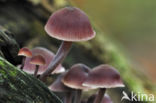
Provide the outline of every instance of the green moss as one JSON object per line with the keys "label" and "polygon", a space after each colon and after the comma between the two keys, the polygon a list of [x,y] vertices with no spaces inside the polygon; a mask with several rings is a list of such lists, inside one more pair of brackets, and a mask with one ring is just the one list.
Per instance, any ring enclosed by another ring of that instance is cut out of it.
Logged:
{"label": "green moss", "polygon": [[[2,69],[0,70],[4,77],[5,76],[7,75],[5,74],[9,74],[14,77],[17,75],[16,69],[15,71],[14,69],[11,71],[8,69],[13,68],[15,68],[9,63],[7,63],[7,64],[1,61],[0,62],[0,67],[4,67],[6,69]],[[2,60],[4,60],[3,58]]]}
{"label": "green moss", "polygon": [[0,62],[0,66],[4,66],[4,64],[1,60]]}
{"label": "green moss", "polygon": [[10,88],[16,90],[18,89],[11,83],[9,83]]}
{"label": "green moss", "polygon": [[5,103],[3,102],[10,103],[61,103],[60,99],[51,92],[49,90],[44,84],[37,79],[30,75],[29,75],[18,69],[12,65],[4,59],[0,57],[0,91],[0,103]]}

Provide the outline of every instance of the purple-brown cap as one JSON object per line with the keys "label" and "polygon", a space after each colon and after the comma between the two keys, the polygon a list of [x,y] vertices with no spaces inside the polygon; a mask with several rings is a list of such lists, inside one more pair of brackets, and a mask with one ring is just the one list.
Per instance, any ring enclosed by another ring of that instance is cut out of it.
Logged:
{"label": "purple-brown cap", "polygon": [[44,57],[43,57],[40,55],[36,55],[32,57],[30,61],[30,63],[36,65],[41,65],[39,66],[44,65],[45,65],[45,61]]}
{"label": "purple-brown cap", "polygon": [[18,53],[18,57],[19,56],[32,57],[32,53],[28,48],[24,47],[20,49]]}
{"label": "purple-brown cap", "polygon": [[50,17],[46,25],[45,24],[45,29],[46,31],[49,35],[50,36],[60,40],[69,41],[86,41],[91,39],[94,38],[95,35],[95,31],[93,30],[89,20],[87,16],[84,12],[77,8],[73,7],[65,7],[53,13]]}
{"label": "purple-brown cap", "polygon": [[82,84],[86,79],[88,75],[88,73],[90,70],[90,68],[83,64],[76,64],[72,66],[70,70],[66,73],[62,80],[62,81],[64,84],[65,85],[71,88],[76,89],[80,89],[87,90],[90,88],[83,86],[82,85]]}
{"label": "purple-brown cap", "polygon": [[[38,74],[42,74],[47,68],[50,63],[53,59],[55,55],[54,54],[54,53],[49,50],[45,48],[39,47],[35,47],[37,48],[32,49],[32,54],[33,56],[38,55],[42,55],[44,57],[45,61],[46,64],[42,66],[39,67]],[[34,67],[35,69],[35,65],[34,65],[30,63],[30,58],[26,58],[23,70],[28,73],[33,74],[35,70]],[[52,72],[52,74],[65,72],[65,69],[60,63],[54,72]]]}
{"label": "purple-brown cap", "polygon": [[124,85],[122,81],[119,73],[114,67],[107,65],[103,65],[105,64],[98,66],[92,69],[89,73],[88,78],[84,81],[83,86],[87,86],[93,88],[111,88],[120,87],[124,87]]}
{"label": "purple-brown cap", "polygon": [[66,72],[64,73],[63,73],[59,76],[57,78],[48,88],[52,91],[57,92],[69,92],[70,90],[71,89],[67,87],[61,82],[63,81],[61,81],[64,76]]}

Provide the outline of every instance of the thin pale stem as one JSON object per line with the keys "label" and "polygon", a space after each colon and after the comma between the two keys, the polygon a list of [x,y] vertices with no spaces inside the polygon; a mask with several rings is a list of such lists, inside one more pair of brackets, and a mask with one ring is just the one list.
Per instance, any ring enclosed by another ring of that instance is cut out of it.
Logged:
{"label": "thin pale stem", "polygon": [[80,103],[81,102],[81,98],[82,90],[76,90],[76,93],[74,103]]}
{"label": "thin pale stem", "polygon": [[20,69],[23,70],[25,62],[26,57],[23,57],[22,62]]}
{"label": "thin pale stem", "polygon": [[102,100],[106,90],[106,88],[100,88],[98,94],[95,99],[94,102],[95,103],[101,103]]}
{"label": "thin pale stem", "polygon": [[72,101],[72,92],[67,92],[64,100],[64,103],[71,103]]}
{"label": "thin pale stem", "polygon": [[35,72],[34,71],[34,76],[37,77],[37,74],[39,69],[39,65],[36,65]]}
{"label": "thin pale stem", "polygon": [[64,60],[68,53],[71,47],[72,43],[73,42],[69,42],[63,41],[61,45],[56,54],[56,55],[49,65],[47,70],[40,76],[40,80],[45,81],[48,75],[50,75],[56,68],[61,62],[62,64],[63,59]]}

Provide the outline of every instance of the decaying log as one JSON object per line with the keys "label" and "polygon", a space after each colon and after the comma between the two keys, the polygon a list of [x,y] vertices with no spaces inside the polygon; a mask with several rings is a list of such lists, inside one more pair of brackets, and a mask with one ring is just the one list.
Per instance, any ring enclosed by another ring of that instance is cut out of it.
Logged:
{"label": "decaying log", "polygon": [[[14,64],[18,64],[21,60],[17,55],[19,49],[19,45],[18,44],[14,38],[13,34],[8,31],[2,27],[0,27],[0,103],[61,103],[60,99],[51,92],[47,87],[47,86],[34,77],[18,69],[11,64],[12,63]],[[12,62],[10,64],[8,61]],[[6,59],[3,59],[4,58]]]}
{"label": "decaying log", "polygon": [[10,62],[15,65],[19,63],[20,63],[21,59],[21,58],[17,56],[17,54],[19,50],[19,46],[15,39],[13,34],[12,33],[8,31],[4,28],[0,26],[0,56],[5,58]]}
{"label": "decaying log", "polygon": [[51,92],[49,90],[46,85],[45,85],[37,79],[34,77],[18,69],[4,59],[0,57],[0,103],[61,103],[57,96],[56,96]]}

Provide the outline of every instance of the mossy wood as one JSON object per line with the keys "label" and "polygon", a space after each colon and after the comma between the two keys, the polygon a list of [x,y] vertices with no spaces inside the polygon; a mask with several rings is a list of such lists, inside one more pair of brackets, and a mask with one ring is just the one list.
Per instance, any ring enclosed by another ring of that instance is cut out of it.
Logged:
{"label": "mossy wood", "polygon": [[45,85],[41,82],[32,76],[23,72],[15,67],[11,64],[2,58],[0,56],[0,103],[61,103],[57,96],[56,96],[51,92],[49,90],[46,85]]}
{"label": "mossy wood", "polygon": [[15,39],[13,34],[12,33],[8,31],[4,28],[0,26],[0,56],[5,58],[10,62],[13,64],[17,64],[20,63],[21,59],[21,58],[17,56],[17,54],[19,50],[19,46]]}
{"label": "mossy wood", "polygon": [[[17,57],[18,49],[19,51],[19,46],[15,39],[14,38],[13,34],[8,31],[2,27],[0,27],[0,103],[61,103],[60,99],[51,92],[47,87],[47,86],[40,81],[34,77],[18,69],[10,63],[8,61],[13,62],[11,63],[16,64],[20,63],[21,59],[22,58]],[[6,59],[3,59],[4,58]]]}

